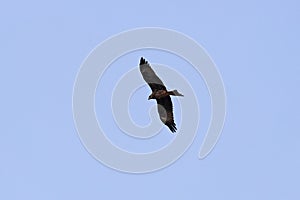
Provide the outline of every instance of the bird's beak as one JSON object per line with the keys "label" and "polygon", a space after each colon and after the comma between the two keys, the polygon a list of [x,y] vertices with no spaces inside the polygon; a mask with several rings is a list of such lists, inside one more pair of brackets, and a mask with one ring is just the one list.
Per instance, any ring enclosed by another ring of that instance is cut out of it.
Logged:
{"label": "bird's beak", "polygon": [[150,100],[150,96],[149,95],[148,100]]}

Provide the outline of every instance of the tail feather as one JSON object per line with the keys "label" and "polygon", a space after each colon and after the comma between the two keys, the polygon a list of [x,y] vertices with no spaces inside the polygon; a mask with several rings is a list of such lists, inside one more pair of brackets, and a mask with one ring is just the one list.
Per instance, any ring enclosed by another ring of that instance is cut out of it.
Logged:
{"label": "tail feather", "polygon": [[170,95],[179,96],[184,96],[184,95],[180,93],[176,90],[174,90],[170,92]]}

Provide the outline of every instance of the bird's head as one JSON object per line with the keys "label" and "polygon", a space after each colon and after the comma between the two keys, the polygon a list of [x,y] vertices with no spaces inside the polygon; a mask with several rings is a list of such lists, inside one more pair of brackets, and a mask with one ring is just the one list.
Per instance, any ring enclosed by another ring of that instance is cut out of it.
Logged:
{"label": "bird's head", "polygon": [[154,99],[154,95],[152,93],[150,96],[149,94],[148,100],[153,99]]}

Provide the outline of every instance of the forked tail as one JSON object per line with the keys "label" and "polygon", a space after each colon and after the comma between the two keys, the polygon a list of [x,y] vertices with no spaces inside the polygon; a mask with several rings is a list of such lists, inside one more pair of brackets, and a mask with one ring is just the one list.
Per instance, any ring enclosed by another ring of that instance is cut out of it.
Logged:
{"label": "forked tail", "polygon": [[171,91],[167,92],[170,94],[168,95],[179,96],[185,96],[183,95],[176,90]]}

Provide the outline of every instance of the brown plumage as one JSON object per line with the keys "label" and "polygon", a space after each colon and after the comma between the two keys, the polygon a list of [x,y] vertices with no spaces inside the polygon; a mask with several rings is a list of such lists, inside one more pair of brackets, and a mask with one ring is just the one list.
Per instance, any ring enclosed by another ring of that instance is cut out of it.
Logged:
{"label": "brown plumage", "polygon": [[148,62],[142,57],[141,56],[140,63],[140,71],[144,79],[150,87],[152,91],[152,94],[148,97],[148,101],[150,99],[156,99],[157,103],[158,112],[161,120],[173,133],[177,131],[176,125],[174,121],[173,110],[173,106],[170,95],[177,96],[184,96],[181,94],[176,90],[171,91],[167,91],[166,87],[160,79],[155,73]]}

